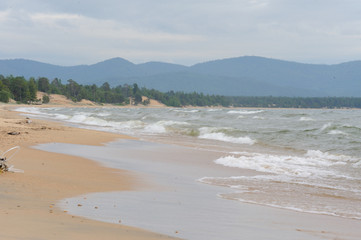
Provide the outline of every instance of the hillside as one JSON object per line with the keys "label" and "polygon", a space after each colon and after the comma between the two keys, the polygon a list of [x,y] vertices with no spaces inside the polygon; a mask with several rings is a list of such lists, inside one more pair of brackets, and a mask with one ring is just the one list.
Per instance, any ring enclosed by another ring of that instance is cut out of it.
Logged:
{"label": "hillside", "polygon": [[180,65],[158,62],[151,62],[140,64],[135,64],[121,58],[115,58],[91,65],[82,65],[67,67],[48,64],[24,59],[8,60],[0,60],[0,74],[6,76],[11,75],[28,77],[46,77],[50,79],[59,78],[64,84],[68,79],[72,79],[81,84],[95,84],[100,85],[107,81],[113,86],[136,83],[141,87],[154,88],[161,91],[169,91],[202,92],[208,94],[216,94],[230,96],[295,96],[306,97],[311,96],[315,97],[332,96],[361,97],[361,61],[348,62],[335,65],[328,65],[306,64],[259,57],[249,57],[245,56],[201,63],[189,67]]}

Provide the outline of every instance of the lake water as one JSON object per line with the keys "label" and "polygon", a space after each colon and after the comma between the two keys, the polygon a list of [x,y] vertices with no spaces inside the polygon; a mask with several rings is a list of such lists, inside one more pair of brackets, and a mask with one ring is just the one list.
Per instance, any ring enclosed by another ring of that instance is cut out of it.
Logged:
{"label": "lake water", "polygon": [[30,116],[61,121],[74,126],[131,135],[150,142],[163,143],[217,153],[208,160],[213,164],[235,169],[255,170],[257,174],[247,176],[234,174],[230,176],[206,175],[193,180],[203,186],[212,185],[224,189],[215,197],[308,213],[323,214],[361,220],[361,110],[258,109],[196,109],[164,108],[160,109],[140,108],[17,108]]}

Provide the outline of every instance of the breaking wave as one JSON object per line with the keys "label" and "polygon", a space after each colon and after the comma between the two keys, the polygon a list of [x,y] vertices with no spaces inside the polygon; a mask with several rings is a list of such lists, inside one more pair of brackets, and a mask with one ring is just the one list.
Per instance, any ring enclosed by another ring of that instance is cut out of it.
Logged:
{"label": "breaking wave", "polygon": [[226,113],[231,114],[239,114],[244,115],[255,114],[260,113],[265,111],[263,110],[257,110],[253,111],[249,110],[231,110]]}
{"label": "breaking wave", "polygon": [[315,150],[310,150],[302,156],[294,156],[278,155],[255,153],[250,153],[246,152],[236,153],[233,155],[222,157],[216,160],[215,163],[226,166],[254,170],[261,172],[300,177],[311,177],[318,178],[323,177],[327,178],[328,176],[343,178],[348,178],[348,177],[336,171],[332,166],[336,166],[345,165],[349,162],[357,162],[358,159],[349,156],[341,155],[335,155]]}
{"label": "breaking wave", "polygon": [[223,129],[203,127],[203,128],[200,129],[200,134],[198,138],[203,139],[215,140],[220,141],[232,143],[241,144],[245,144],[252,145],[256,143],[258,141],[251,139],[251,138],[247,136],[243,137],[238,137],[230,136],[223,132],[221,131],[226,129],[224,129]]}
{"label": "breaking wave", "polygon": [[302,117],[298,120],[301,121],[316,121],[312,118],[308,117]]}

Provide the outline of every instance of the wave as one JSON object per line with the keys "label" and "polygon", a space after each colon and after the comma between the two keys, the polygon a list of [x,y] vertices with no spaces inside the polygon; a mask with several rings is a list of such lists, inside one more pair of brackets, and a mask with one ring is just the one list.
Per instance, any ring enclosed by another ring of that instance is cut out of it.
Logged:
{"label": "wave", "polygon": [[220,131],[228,130],[232,130],[229,128],[230,129],[222,128],[212,128],[204,127],[199,130],[200,134],[197,138],[204,139],[214,140],[232,143],[241,144],[245,144],[252,145],[256,143],[257,141],[252,139],[248,136],[244,137],[238,137],[230,136]]}
{"label": "wave", "polygon": [[181,128],[182,126],[186,126],[190,125],[190,124],[186,122],[170,121],[158,121],[158,122],[145,126],[144,130],[146,133],[157,134],[164,133],[168,132],[168,128],[175,127]]}
{"label": "wave", "polygon": [[198,109],[185,110],[179,109],[173,109],[174,112],[189,113],[196,113],[201,111]]}
{"label": "wave", "polygon": [[320,129],[321,133],[322,132],[329,129],[333,127],[332,123],[326,123],[328,124],[324,124]]}
{"label": "wave", "polygon": [[[361,191],[347,184],[339,184],[328,179],[321,182],[317,180],[309,181],[309,178],[296,178],[287,176],[275,175],[258,175],[254,176],[213,177],[205,177],[198,179],[199,182],[207,184],[231,188],[233,192],[218,195],[226,199],[239,200],[239,201],[276,207],[304,212],[319,214],[325,214],[350,218],[357,218],[361,217],[361,212],[359,211]],[[274,193],[276,190],[278,193],[276,199]],[[296,192],[302,192],[301,196]]]}
{"label": "wave", "polygon": [[15,111],[27,113],[38,114],[43,114],[40,110],[40,108],[32,107],[18,107],[20,108],[16,108]]}
{"label": "wave", "polygon": [[54,111],[58,110],[54,108],[46,108],[28,107],[19,107],[21,108],[16,108],[15,111],[26,113],[31,114],[29,115],[44,117],[63,121],[68,120],[72,117],[67,115],[58,113],[46,113],[42,111],[47,110],[56,110]]}
{"label": "wave", "polygon": [[[351,135],[349,134],[355,135],[359,135],[361,132],[361,128],[356,126],[350,125],[339,125],[331,123],[326,123],[320,128],[318,130],[319,133],[325,133],[331,135]],[[318,129],[314,129],[312,130],[316,130]]]}
{"label": "wave", "polygon": [[[287,176],[273,175],[258,175],[254,176],[213,177],[205,177],[198,179],[198,182],[213,185],[231,188],[235,191],[223,194],[218,194],[218,196],[227,199],[238,200],[244,202],[269,206],[297,211],[319,214],[324,214],[349,218],[354,218],[359,219],[361,216],[359,209],[360,197],[360,190],[348,185],[340,185],[327,181],[322,182],[316,181],[308,181],[308,178],[304,179],[295,178]],[[274,196],[274,191],[279,191],[276,198]],[[302,195],[297,194],[297,192],[302,192]]]}
{"label": "wave", "polygon": [[226,113],[231,114],[240,114],[244,115],[255,114],[260,113],[265,111],[263,110],[256,110],[252,111],[246,110],[231,110]]}
{"label": "wave", "polygon": [[353,167],[356,168],[361,168],[361,160],[353,164]]}
{"label": "wave", "polygon": [[290,113],[286,114],[283,114],[282,117],[291,118],[302,116],[308,116],[308,114],[304,113]]}
{"label": "wave", "polygon": [[312,118],[308,117],[302,117],[298,120],[301,121],[316,121]]}
{"label": "wave", "polygon": [[70,116],[69,116],[62,114],[53,114],[55,119],[58,120],[66,120],[70,119]]}
{"label": "wave", "polygon": [[207,134],[203,134],[199,136],[199,138],[204,139],[216,140],[226,142],[241,144],[245,144],[252,145],[256,143],[256,140],[254,140],[248,137],[233,137],[227,136],[223,133],[209,133]]}
{"label": "wave", "polygon": [[111,113],[103,112],[105,113],[97,113],[96,115],[100,117],[106,117],[111,115]]}
{"label": "wave", "polygon": [[316,214],[321,215],[327,215],[337,217],[348,218],[350,219],[361,220],[361,214],[356,212],[336,213],[333,211],[325,211],[313,209],[302,208],[295,206],[290,206],[271,203],[259,202],[260,201],[247,200],[240,197],[239,198],[229,197],[225,194],[218,194],[218,196],[227,199],[232,199],[237,200],[244,203],[254,204],[267,206],[275,208],[283,209],[304,213]]}
{"label": "wave", "polygon": [[332,130],[326,134],[333,135],[348,135],[348,134],[342,131],[338,130]]}
{"label": "wave", "polygon": [[[62,108],[43,108],[29,107],[26,107],[22,108],[17,108],[16,111],[24,112],[38,116],[72,123],[86,125],[90,126],[105,127],[113,127],[117,126],[117,122],[110,122],[105,120],[100,117],[94,117],[91,115],[100,115],[98,114],[94,114],[87,112],[78,112],[75,114],[71,114],[67,115],[67,114],[56,113],[57,109],[58,110]],[[50,111],[50,113],[46,112],[44,111]]]}
{"label": "wave", "polygon": [[254,116],[253,119],[262,119],[260,120],[266,119],[264,117],[256,116]]}
{"label": "wave", "polygon": [[110,126],[114,127],[114,129],[122,131],[132,131],[136,129],[142,129],[144,127],[145,123],[139,120],[128,120],[130,121],[116,122],[110,122]]}
{"label": "wave", "polygon": [[350,125],[343,125],[342,128],[349,130],[355,130],[359,132],[361,131],[361,128],[356,126]]}
{"label": "wave", "polygon": [[335,163],[340,162],[354,162],[358,160],[357,158],[351,156],[343,155],[339,155],[331,154],[327,152],[323,152],[319,150],[308,150],[306,154],[304,155],[307,157],[318,159],[323,159],[327,160],[332,161]]}
{"label": "wave", "polygon": [[263,187],[266,183],[287,184],[295,184],[300,185],[304,187],[311,187],[311,188],[315,187],[320,190],[324,190],[334,192],[339,191],[350,192],[356,194],[360,194],[361,190],[353,188],[349,186],[331,185],[328,182],[324,183],[315,181],[311,181],[311,182],[301,178],[296,178],[284,175],[256,175],[254,176],[242,176],[220,177],[204,177],[197,180],[199,182],[213,185],[222,186],[238,189],[243,189],[243,185],[240,183],[246,183],[247,186],[249,186],[251,182],[259,182]]}
{"label": "wave", "polygon": [[326,123],[328,124],[324,124],[319,130],[319,132],[328,133],[326,134],[333,135],[347,135],[349,134],[344,131],[341,130],[350,130],[344,126],[341,126],[335,125],[331,123]]}
{"label": "wave", "polygon": [[91,125],[104,127],[108,127],[112,125],[111,122],[109,122],[103,119],[95,117],[90,117],[89,114],[76,114],[68,120],[68,122],[85,124],[87,125]]}
{"label": "wave", "polygon": [[90,116],[93,114],[87,113],[80,113],[82,114],[77,114],[72,116],[67,119],[63,119],[67,122],[79,124],[96,127],[104,128],[108,131],[123,131],[127,132],[138,129],[143,129],[145,125],[144,121],[139,120],[119,121],[108,121],[102,118]]}
{"label": "wave", "polygon": [[242,152],[239,156],[233,155],[222,157],[216,160],[215,163],[225,166],[254,170],[256,171],[296,177],[326,178],[331,177],[336,178],[351,179],[353,178],[340,173],[332,167],[345,165],[349,162],[355,163],[358,159],[349,156],[341,155],[335,155],[315,150],[310,150],[303,156],[294,156],[278,155]]}

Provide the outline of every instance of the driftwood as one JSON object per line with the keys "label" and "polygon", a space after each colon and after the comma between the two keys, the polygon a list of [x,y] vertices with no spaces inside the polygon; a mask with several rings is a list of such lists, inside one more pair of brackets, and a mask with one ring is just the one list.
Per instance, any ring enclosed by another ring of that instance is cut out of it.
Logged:
{"label": "driftwood", "polygon": [[8,132],[8,135],[19,135],[21,133],[19,132],[14,131],[12,132]]}
{"label": "driftwood", "polygon": [[6,172],[10,171],[11,172],[23,172],[22,170],[14,169],[13,166],[9,166],[7,165],[7,161],[8,161],[18,152],[20,148],[19,146],[14,146],[16,147],[13,147],[4,152],[0,151],[0,173],[2,172]]}
{"label": "driftwood", "polygon": [[4,157],[5,158],[0,158],[0,172],[6,172],[8,171],[8,167],[6,163],[6,158]]}

